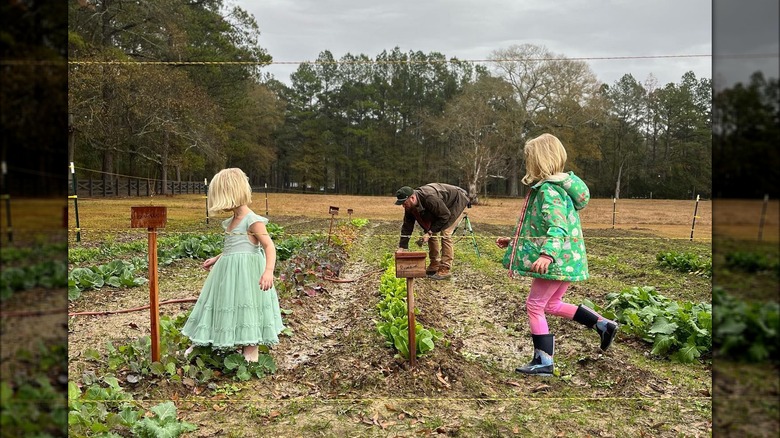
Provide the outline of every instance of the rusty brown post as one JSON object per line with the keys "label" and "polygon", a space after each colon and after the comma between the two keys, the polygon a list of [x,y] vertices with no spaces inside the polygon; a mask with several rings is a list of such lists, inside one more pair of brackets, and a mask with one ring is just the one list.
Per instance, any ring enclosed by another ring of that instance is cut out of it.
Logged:
{"label": "rusty brown post", "polygon": [[408,333],[408,339],[410,362],[412,368],[416,367],[416,340],[415,325],[416,327],[414,312],[415,307],[414,298],[414,278],[419,278],[426,277],[425,266],[426,252],[395,252],[396,278],[407,278],[407,311]]}
{"label": "rusty brown post", "polygon": [[159,304],[158,277],[157,242],[157,228],[164,227],[167,219],[167,207],[131,207],[131,228],[147,228],[148,236],[148,267],[149,273],[150,295],[151,343],[151,351],[152,361],[156,362],[160,360]]}
{"label": "rusty brown post", "polygon": [[414,283],[414,278],[407,278],[407,304],[408,326],[408,337],[410,360],[411,367],[416,367],[416,341],[414,308],[415,308],[413,287]]}

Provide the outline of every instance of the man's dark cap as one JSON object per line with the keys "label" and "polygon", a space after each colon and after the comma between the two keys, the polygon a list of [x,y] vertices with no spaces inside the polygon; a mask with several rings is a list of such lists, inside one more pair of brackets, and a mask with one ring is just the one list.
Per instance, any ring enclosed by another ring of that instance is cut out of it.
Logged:
{"label": "man's dark cap", "polygon": [[402,205],[406,200],[406,199],[414,193],[412,188],[407,186],[404,186],[399,189],[396,193],[397,200],[395,201],[395,205]]}

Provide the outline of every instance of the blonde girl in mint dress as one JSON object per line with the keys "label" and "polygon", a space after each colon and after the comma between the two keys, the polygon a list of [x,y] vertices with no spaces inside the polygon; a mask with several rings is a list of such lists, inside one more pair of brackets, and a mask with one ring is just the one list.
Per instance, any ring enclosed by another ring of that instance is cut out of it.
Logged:
{"label": "blonde girl in mint dress", "polygon": [[209,273],[198,299],[182,331],[193,343],[184,356],[189,354],[194,346],[210,346],[216,349],[232,349],[242,346],[242,352],[247,361],[258,361],[258,345],[274,345],[279,342],[278,335],[284,329],[273,275],[276,258],[275,247],[265,226],[269,220],[252,212],[248,206],[251,202],[251,187],[244,172],[237,168],[228,168],[217,173],[213,178],[209,187],[207,204],[210,212],[232,212],[232,217],[221,223],[225,231],[224,248],[220,255],[207,259],[202,265]]}

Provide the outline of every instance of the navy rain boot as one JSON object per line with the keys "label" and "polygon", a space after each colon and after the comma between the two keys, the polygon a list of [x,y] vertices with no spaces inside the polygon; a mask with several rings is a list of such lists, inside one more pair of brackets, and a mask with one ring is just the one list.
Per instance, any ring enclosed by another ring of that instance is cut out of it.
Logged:
{"label": "navy rain boot", "polygon": [[599,320],[599,315],[591,309],[581,304],[578,307],[574,315],[573,320],[595,330],[599,335],[601,340],[600,347],[601,351],[606,351],[609,347],[614,339],[618,330],[618,326],[615,322],[605,319]]}
{"label": "navy rain boot", "polygon": [[554,351],[554,334],[544,334],[542,335],[532,335],[534,350],[534,356],[531,362],[525,365],[518,367],[515,371],[520,373],[543,376],[552,376],[554,371],[554,363],[553,359]]}

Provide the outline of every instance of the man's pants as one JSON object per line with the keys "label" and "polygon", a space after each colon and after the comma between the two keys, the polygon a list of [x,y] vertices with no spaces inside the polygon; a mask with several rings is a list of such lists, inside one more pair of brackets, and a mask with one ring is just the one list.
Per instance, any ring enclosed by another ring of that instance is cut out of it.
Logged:
{"label": "man's pants", "polygon": [[443,230],[430,238],[428,242],[430,263],[435,265],[438,260],[439,264],[439,267],[446,267],[447,269],[451,269],[454,256],[454,251],[452,235],[456,227],[460,221],[456,220],[449,228]]}

